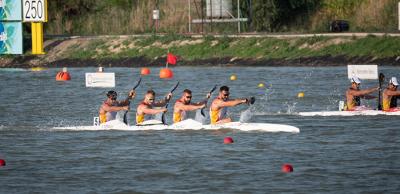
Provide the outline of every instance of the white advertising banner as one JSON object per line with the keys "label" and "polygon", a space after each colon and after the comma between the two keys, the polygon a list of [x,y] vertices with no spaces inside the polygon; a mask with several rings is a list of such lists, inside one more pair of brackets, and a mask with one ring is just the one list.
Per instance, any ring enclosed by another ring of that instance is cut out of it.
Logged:
{"label": "white advertising banner", "polygon": [[87,73],[85,74],[86,80],[86,87],[95,87],[110,88],[115,87],[115,73],[104,73],[100,72],[102,73]]}

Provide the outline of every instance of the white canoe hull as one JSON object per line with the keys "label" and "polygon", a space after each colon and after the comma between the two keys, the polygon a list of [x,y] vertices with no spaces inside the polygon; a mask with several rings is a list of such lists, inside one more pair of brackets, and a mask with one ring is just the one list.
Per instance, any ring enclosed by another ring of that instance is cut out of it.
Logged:
{"label": "white canoe hull", "polygon": [[232,129],[238,130],[245,131],[252,131],[275,132],[282,132],[299,133],[300,129],[296,127],[288,125],[277,124],[263,123],[247,123],[233,122],[224,124],[212,125],[202,125],[201,123],[191,119],[186,120],[172,125],[164,125],[158,121],[148,121],[144,123],[149,125],[134,126],[130,126],[126,125],[122,122],[117,120],[110,121],[99,126],[86,126],[64,127],[56,127],[53,129],[64,130],[131,130],[133,131],[148,130],[204,130]]}
{"label": "white canoe hull", "polygon": [[312,112],[299,112],[298,114],[301,116],[358,116],[363,115],[367,116],[384,115],[395,115],[399,116],[400,115],[400,111],[393,112],[389,112],[374,110],[362,110],[360,111],[330,111]]}

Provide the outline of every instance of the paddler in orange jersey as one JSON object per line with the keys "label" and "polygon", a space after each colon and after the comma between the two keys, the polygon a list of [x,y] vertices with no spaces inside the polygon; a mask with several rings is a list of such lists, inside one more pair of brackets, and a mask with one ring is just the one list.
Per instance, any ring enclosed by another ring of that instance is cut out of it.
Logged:
{"label": "paddler in orange jersey", "polygon": [[108,121],[115,120],[118,111],[124,110],[128,110],[129,108],[129,101],[135,97],[135,92],[136,91],[132,90],[129,93],[128,98],[123,101],[117,101],[117,92],[113,91],[109,91],[106,95],[107,95],[107,100],[104,101],[99,110],[99,113],[100,123],[104,123]]}
{"label": "paddler in orange jersey", "polygon": [[[390,81],[389,82],[388,87],[383,91],[382,98],[382,110],[385,111],[400,111],[400,109],[396,107],[398,103],[392,102],[393,97],[396,98],[394,97],[400,96],[400,91],[397,91],[397,88],[399,84],[396,77],[392,77]],[[397,99],[398,98],[394,99],[397,100]]]}
{"label": "paddler in orange jersey", "polygon": [[240,104],[249,103],[248,99],[229,99],[229,95],[230,95],[229,91],[229,87],[225,86],[221,86],[223,87],[220,87],[219,94],[216,99],[213,100],[210,107],[210,118],[211,124],[216,124],[227,123],[232,121],[232,119],[227,116],[227,109],[228,107],[232,107]]}
{"label": "paddler in orange jersey", "polygon": [[360,98],[368,99],[372,99],[376,97],[373,96],[367,95],[380,89],[377,87],[361,90],[360,88],[361,80],[357,77],[352,77],[350,80],[352,84],[350,88],[346,91],[346,97],[347,101],[345,110],[350,111],[363,110],[367,110],[368,108],[364,106],[361,106],[361,103]]}
{"label": "paddler in orange jersey", "polygon": [[[193,111],[205,107],[206,103],[206,101],[199,102],[195,103],[191,103],[192,95],[192,91],[188,89],[185,89],[181,98],[176,101],[174,106],[173,121],[175,123],[179,122],[186,119],[186,111]],[[208,99],[211,95],[209,92],[206,97]]]}
{"label": "paddler in orange jersey", "polygon": [[152,90],[148,90],[145,95],[145,97],[143,101],[138,105],[136,115],[136,122],[137,124],[141,124],[146,120],[150,120],[149,116],[159,114],[157,113],[162,113],[167,111],[167,109],[166,108],[156,109],[152,108],[155,107],[160,107],[165,106],[167,102],[171,99],[173,93],[169,93],[165,98],[166,99],[156,102],[155,101],[155,92]]}

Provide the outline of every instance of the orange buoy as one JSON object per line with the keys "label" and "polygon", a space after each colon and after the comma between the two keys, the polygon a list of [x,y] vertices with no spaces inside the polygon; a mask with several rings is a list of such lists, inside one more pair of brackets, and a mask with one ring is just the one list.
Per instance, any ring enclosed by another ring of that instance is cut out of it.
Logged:
{"label": "orange buoy", "polygon": [[6,164],[5,160],[4,159],[0,159],[0,167],[3,166],[7,165]]}
{"label": "orange buoy", "polygon": [[290,164],[284,164],[282,167],[282,172],[287,173],[293,172],[293,166]]}
{"label": "orange buoy", "polygon": [[172,70],[171,70],[168,68],[164,68],[160,70],[160,72],[159,77],[163,79],[168,79],[173,78],[173,74]]}
{"label": "orange buoy", "polygon": [[229,144],[234,143],[233,138],[228,136],[229,137],[225,137],[224,140],[224,144]]}
{"label": "orange buoy", "polygon": [[68,71],[67,72],[67,67],[66,69],[64,66],[63,71],[57,73],[56,77],[56,81],[66,81],[71,80],[71,77]]}
{"label": "orange buoy", "polygon": [[148,68],[142,68],[141,71],[141,75],[149,75],[150,73],[150,69]]}

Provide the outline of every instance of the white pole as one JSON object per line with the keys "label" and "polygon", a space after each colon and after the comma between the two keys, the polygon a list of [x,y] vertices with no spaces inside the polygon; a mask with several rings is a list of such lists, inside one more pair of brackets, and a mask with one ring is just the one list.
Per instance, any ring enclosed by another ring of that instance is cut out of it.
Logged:
{"label": "white pole", "polygon": [[238,26],[238,32],[239,34],[241,30],[240,27],[240,8],[239,10],[240,6],[240,0],[237,0],[237,12]]}
{"label": "white pole", "polygon": [[191,2],[192,1],[188,0],[188,4],[189,8],[188,13],[189,11],[188,16],[188,21],[189,19],[188,23],[189,33],[191,33]]}
{"label": "white pole", "polygon": [[398,28],[400,31],[400,1],[398,4],[398,18],[399,16],[398,21],[398,26],[399,24]]}

